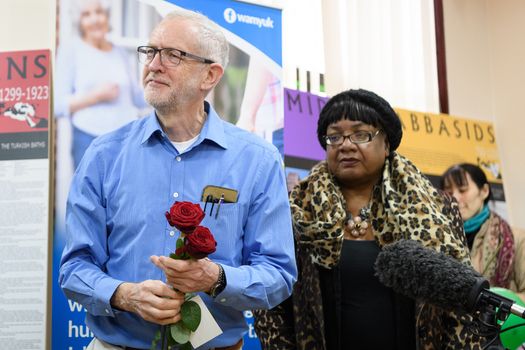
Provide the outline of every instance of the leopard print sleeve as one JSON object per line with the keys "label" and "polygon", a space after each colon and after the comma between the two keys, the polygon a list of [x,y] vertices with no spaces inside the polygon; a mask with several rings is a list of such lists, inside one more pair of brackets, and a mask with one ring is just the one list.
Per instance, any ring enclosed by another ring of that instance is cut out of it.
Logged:
{"label": "leopard print sleeve", "polygon": [[254,326],[263,350],[277,349],[282,350],[295,350],[295,333],[293,317],[293,307],[292,296],[282,303],[270,310],[253,310],[255,321]]}
{"label": "leopard print sleeve", "polygon": [[[261,309],[253,310],[254,320],[254,327],[258,338],[261,344],[262,350],[293,350],[297,349],[296,342],[296,335],[294,313],[294,298],[298,298],[293,294],[290,297],[272,309]],[[299,258],[297,264],[299,278],[301,278],[302,270],[302,265]],[[296,242],[296,257],[299,251]],[[294,288],[294,294],[297,288],[297,282]]]}
{"label": "leopard print sleeve", "polygon": [[296,259],[299,277],[294,287],[292,296],[275,308],[268,310],[254,310],[255,322],[255,329],[261,343],[263,350],[327,350],[325,341],[322,299],[320,284],[319,271],[311,258],[312,250],[308,245],[296,244]]}
{"label": "leopard print sleeve", "polygon": [[[468,253],[467,244],[467,240],[466,235],[464,231],[463,222],[459,209],[458,203],[454,197],[443,191],[440,191],[440,193],[443,197],[444,201],[444,211],[447,211],[452,219],[452,234],[457,242],[461,244],[464,251]],[[468,254],[462,254],[468,258],[468,262],[467,259],[462,259],[466,262],[470,265],[470,255]]]}
{"label": "leopard print sleeve", "polygon": [[[418,346],[419,349],[442,349],[451,350],[455,349],[476,350],[482,349],[482,344],[486,344],[487,340],[475,333],[475,317],[479,316],[468,314],[460,310],[449,311],[429,304],[418,303],[416,315]],[[451,229],[450,245],[444,245],[440,247],[442,252],[453,256],[465,264],[470,265],[470,256],[468,252],[466,238],[463,227],[463,222],[461,218],[458,205],[453,197],[441,191],[444,200],[443,213],[452,218]],[[446,248],[444,252],[442,248]]]}

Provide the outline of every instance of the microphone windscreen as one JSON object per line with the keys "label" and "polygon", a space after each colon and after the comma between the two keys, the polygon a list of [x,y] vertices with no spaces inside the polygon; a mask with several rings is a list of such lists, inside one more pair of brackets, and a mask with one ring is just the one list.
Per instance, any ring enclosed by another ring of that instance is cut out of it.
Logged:
{"label": "microphone windscreen", "polygon": [[423,247],[419,242],[412,240],[401,240],[384,247],[378,255],[375,264],[375,270],[380,282],[397,292],[414,299],[418,299],[447,309],[459,308],[468,309],[472,307],[472,291],[479,283],[481,276],[472,268],[463,264],[451,257],[431,249]]}

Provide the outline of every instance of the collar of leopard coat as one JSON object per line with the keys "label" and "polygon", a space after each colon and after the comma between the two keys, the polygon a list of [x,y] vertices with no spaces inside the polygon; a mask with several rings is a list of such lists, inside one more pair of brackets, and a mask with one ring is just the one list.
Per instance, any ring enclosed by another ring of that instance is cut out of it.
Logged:
{"label": "collar of leopard coat", "polygon": [[[468,254],[463,244],[464,234],[459,225],[454,225],[449,203],[430,182],[409,160],[395,152],[385,163],[381,183],[374,188],[371,206],[371,222],[376,241],[382,246],[404,238],[418,240],[424,245],[450,255],[461,261],[468,262]],[[346,204],[338,183],[328,169],[325,160],[313,167],[310,175],[291,192],[290,197],[293,220],[298,244],[310,245],[313,263],[326,268],[332,268],[338,264],[344,235],[344,225],[346,218]]]}

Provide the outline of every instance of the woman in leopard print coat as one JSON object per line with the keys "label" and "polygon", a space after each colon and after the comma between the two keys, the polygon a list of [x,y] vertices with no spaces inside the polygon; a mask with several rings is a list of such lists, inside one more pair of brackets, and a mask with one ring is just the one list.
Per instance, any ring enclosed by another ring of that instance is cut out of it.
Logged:
{"label": "woman in leopard print coat", "polygon": [[470,264],[462,224],[456,204],[447,196],[437,191],[412,163],[395,151],[401,141],[402,127],[398,117],[386,101],[374,93],[364,90],[348,90],[331,98],[321,112],[318,123],[318,140],[326,152],[326,160],[315,166],[308,177],[297,185],[290,194],[299,276],[292,297],[278,307],[267,311],[255,310],[256,330],[264,349],[303,349],[320,350],[359,349],[481,349],[480,342],[486,342],[472,331],[471,316],[411,300],[380,284],[374,273],[373,264],[382,247],[401,239],[417,240],[425,246],[451,256],[465,264]]}

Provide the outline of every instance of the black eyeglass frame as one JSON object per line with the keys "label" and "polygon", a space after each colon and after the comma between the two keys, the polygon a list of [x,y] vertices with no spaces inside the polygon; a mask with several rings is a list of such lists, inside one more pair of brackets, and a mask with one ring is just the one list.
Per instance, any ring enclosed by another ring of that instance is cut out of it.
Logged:
{"label": "black eyeglass frame", "polygon": [[[346,139],[348,139],[351,143],[356,144],[363,144],[371,142],[381,131],[381,129],[379,129],[374,132],[361,130],[354,133],[348,135],[336,134],[330,135],[326,135],[324,138],[327,145],[334,146],[339,146],[343,144]],[[363,141],[356,141],[352,139],[352,137],[357,134],[364,134],[368,135],[368,136],[367,140]],[[341,137],[341,141],[336,141],[335,143],[330,139],[334,137]]]}
{"label": "black eyeglass frame", "polygon": [[[187,58],[206,64],[211,64],[215,63],[215,61],[196,55],[189,53],[179,49],[173,48],[161,48],[161,49],[149,46],[140,46],[136,48],[139,62],[146,64],[150,64],[154,59],[157,53],[161,54],[160,55],[161,64],[165,65],[163,58],[163,52],[177,52],[178,62],[175,64],[167,60],[169,66],[177,66],[183,58]],[[147,59],[147,52],[141,51],[146,49],[153,50],[154,53],[151,59]],[[144,61],[140,60],[143,56]]]}

